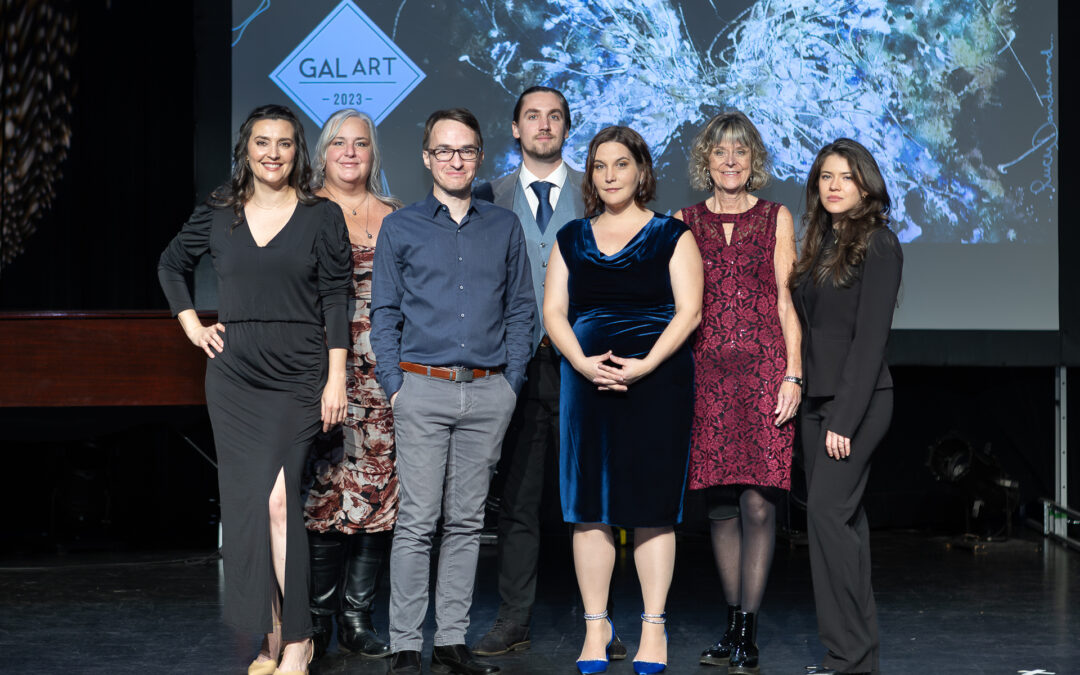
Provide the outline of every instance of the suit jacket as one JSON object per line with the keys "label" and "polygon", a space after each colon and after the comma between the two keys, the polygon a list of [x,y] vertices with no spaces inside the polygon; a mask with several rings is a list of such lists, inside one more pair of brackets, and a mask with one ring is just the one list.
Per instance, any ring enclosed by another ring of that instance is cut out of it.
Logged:
{"label": "suit jacket", "polygon": [[542,321],[542,310],[544,294],[544,284],[548,260],[559,229],[568,222],[584,215],[584,205],[580,189],[584,174],[567,167],[567,176],[561,190],[550,221],[545,231],[541,233],[520,182],[520,167],[508,174],[489,183],[484,183],[473,190],[474,197],[491,201],[498,205],[512,210],[517,214],[524,232],[538,309],[533,330],[533,345],[534,351],[545,333]]}
{"label": "suit jacket", "polygon": [[793,297],[801,325],[805,396],[835,397],[826,428],[848,438],[852,437],[862,420],[874,390],[892,388],[891,375],[885,359],[885,349],[890,330],[902,272],[903,256],[897,236],[886,227],[871,233],[866,256],[849,287],[835,287],[830,281],[818,286],[811,280],[805,280],[794,289]]}

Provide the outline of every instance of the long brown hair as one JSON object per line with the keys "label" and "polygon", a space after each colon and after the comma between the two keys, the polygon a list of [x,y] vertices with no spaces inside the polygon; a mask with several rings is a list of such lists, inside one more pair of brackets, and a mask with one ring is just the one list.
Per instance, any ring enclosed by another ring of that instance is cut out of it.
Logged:
{"label": "long brown hair", "polygon": [[243,208],[254,192],[253,174],[248,163],[247,147],[255,124],[263,120],[286,120],[292,125],[294,142],[296,147],[295,157],[289,184],[295,191],[301,204],[310,204],[320,199],[312,194],[310,187],[312,175],[303,128],[296,116],[288,107],[274,104],[256,107],[249,115],[239,130],[232,158],[232,172],[229,182],[220,186],[211,193],[207,203],[215,207],[232,207],[234,211],[233,229],[243,221]]}
{"label": "long brown hair", "polygon": [[[873,232],[888,225],[891,201],[877,162],[864,146],[851,139],[839,138],[821,149],[813,163],[806,184],[806,210],[802,219],[804,230],[801,254],[794,267],[790,280],[792,289],[808,279],[819,285],[829,281],[836,287],[849,286],[854,280],[856,270],[865,258],[870,237]],[[821,202],[819,189],[820,177],[825,159],[835,155],[846,160],[857,188],[865,195],[857,205],[840,217],[835,229],[836,241],[834,246],[823,246],[827,235],[833,227],[834,216],[825,209]]]}
{"label": "long brown hair", "polygon": [[586,216],[592,216],[603,212],[604,205],[593,182],[593,165],[599,145],[608,142],[615,142],[623,145],[629,150],[632,158],[644,174],[634,198],[636,204],[640,207],[655,198],[656,182],[651,154],[647,144],[640,134],[626,126],[609,126],[598,132],[589,145],[582,184],[582,193]]}

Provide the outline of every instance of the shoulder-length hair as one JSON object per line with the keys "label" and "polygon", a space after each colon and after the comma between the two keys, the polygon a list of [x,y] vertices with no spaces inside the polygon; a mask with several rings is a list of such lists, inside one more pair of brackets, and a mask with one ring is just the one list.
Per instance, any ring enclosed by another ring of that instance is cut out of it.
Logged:
{"label": "shoulder-length hair", "polygon": [[329,117],[322,129],[316,144],[312,165],[313,175],[312,186],[315,190],[325,185],[325,170],[327,153],[331,143],[337,136],[346,121],[353,118],[358,119],[367,125],[372,154],[370,170],[365,186],[368,193],[384,204],[395,210],[403,205],[400,200],[384,192],[381,168],[381,151],[378,143],[376,127],[369,115],[354,109],[348,108],[337,111]]}
{"label": "shoulder-length hair", "polygon": [[746,185],[746,191],[751,192],[767,185],[770,179],[771,158],[756,127],[745,114],[739,111],[729,111],[714,116],[696,136],[691,147],[689,171],[691,185],[695,190],[712,191],[715,186],[709,171],[710,156],[715,147],[725,141],[730,141],[748,147],[751,152],[751,162],[750,175]]}
{"label": "shoulder-length hair", "polygon": [[591,216],[599,213],[605,208],[593,181],[593,167],[598,147],[605,142],[615,142],[624,145],[630,152],[631,156],[641,169],[643,176],[634,198],[636,204],[641,207],[655,198],[656,183],[651,154],[645,140],[633,129],[623,126],[609,126],[598,132],[589,145],[582,188],[586,216]]}
{"label": "shoulder-length hair", "polygon": [[[851,139],[839,138],[821,149],[813,163],[806,184],[806,210],[803,218],[804,234],[801,253],[792,272],[790,284],[792,288],[808,280],[820,285],[830,281],[835,287],[848,286],[853,282],[857,268],[865,258],[871,234],[876,230],[888,226],[891,201],[877,162],[864,146]],[[863,197],[856,206],[838,218],[837,227],[833,228],[834,218],[821,203],[819,186],[823,163],[829,156],[837,156],[846,160],[856,186]],[[835,229],[836,245],[825,247],[824,242],[830,229]]]}
{"label": "shoulder-length hair", "polygon": [[243,208],[254,192],[254,177],[248,162],[247,148],[256,123],[263,120],[285,120],[291,124],[296,152],[292,170],[288,180],[290,186],[294,189],[300,202],[304,204],[314,203],[317,199],[310,190],[311,172],[303,127],[293,112],[286,106],[271,104],[257,107],[250,113],[238,132],[232,155],[232,172],[229,182],[215,189],[208,200],[211,205],[217,207],[232,207],[234,211],[233,228],[243,221]]}

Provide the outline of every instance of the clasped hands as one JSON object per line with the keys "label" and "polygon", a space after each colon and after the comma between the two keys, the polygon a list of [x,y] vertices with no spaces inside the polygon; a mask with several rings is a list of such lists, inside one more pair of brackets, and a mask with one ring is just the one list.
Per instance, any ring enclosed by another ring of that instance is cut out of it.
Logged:
{"label": "clasped hands", "polygon": [[629,386],[652,371],[651,367],[643,359],[618,357],[609,350],[603,354],[585,357],[583,362],[575,367],[579,372],[602,391],[627,391]]}

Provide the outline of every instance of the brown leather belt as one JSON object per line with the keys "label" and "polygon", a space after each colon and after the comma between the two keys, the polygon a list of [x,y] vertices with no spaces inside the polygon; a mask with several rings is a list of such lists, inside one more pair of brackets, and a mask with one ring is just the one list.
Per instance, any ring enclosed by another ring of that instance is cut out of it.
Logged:
{"label": "brown leather belt", "polygon": [[551,342],[549,336],[545,334],[541,339],[539,346],[542,347],[551,347]]}
{"label": "brown leather belt", "polygon": [[501,373],[503,368],[491,369],[475,369],[463,367],[445,367],[429,366],[403,361],[398,364],[402,370],[413,373],[458,382],[469,382],[474,380]]}

